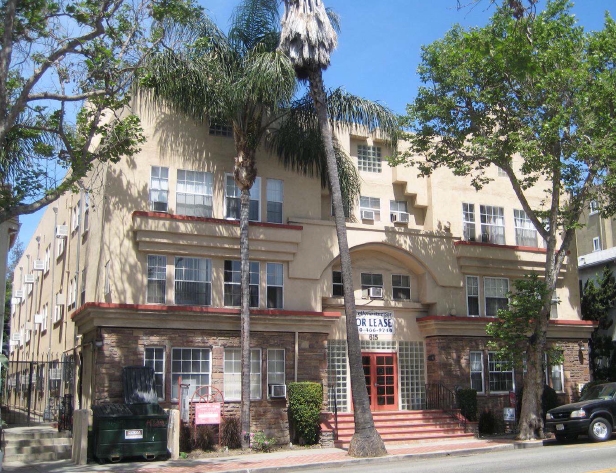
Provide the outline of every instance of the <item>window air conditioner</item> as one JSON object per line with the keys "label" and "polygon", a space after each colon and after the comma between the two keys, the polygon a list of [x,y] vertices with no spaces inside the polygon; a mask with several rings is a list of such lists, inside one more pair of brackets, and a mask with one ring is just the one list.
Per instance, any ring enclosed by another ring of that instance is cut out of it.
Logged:
{"label": "window air conditioner", "polygon": [[56,296],[56,304],[59,305],[64,305],[65,303],[65,298],[63,293],[57,293]]}
{"label": "window air conditioner", "polygon": [[361,210],[361,216],[362,220],[374,220],[375,216],[375,214],[374,210]]}
{"label": "window air conditioner", "polygon": [[34,323],[37,324],[43,324],[43,314],[37,314],[39,313],[35,314],[34,315]]}
{"label": "window air conditioner", "polygon": [[21,338],[21,333],[19,332],[17,333],[12,333],[11,336],[11,341],[13,341],[17,343],[20,342]]}
{"label": "window air conditioner", "polygon": [[45,267],[44,261],[42,260],[34,260],[33,265],[33,270],[36,271],[43,271]]}
{"label": "window air conditioner", "polygon": [[390,218],[392,222],[407,223],[409,222],[409,214],[406,212],[396,211],[392,211],[390,214]]}
{"label": "window air conditioner", "polygon": [[50,368],[49,373],[49,379],[52,380],[60,380],[61,378],[61,370],[58,368]]}
{"label": "window air conditioner", "polygon": [[383,288],[381,287],[370,287],[369,290],[369,297],[372,298],[383,298]]}
{"label": "window air conditioner", "polygon": [[270,398],[286,398],[286,385],[269,385],[270,391]]}
{"label": "window air conditioner", "polygon": [[56,237],[59,238],[66,238],[68,235],[69,230],[67,225],[60,225],[56,226]]}
{"label": "window air conditioner", "polygon": [[32,274],[28,274],[24,275],[24,283],[27,284],[34,284],[35,280],[35,276]]}
{"label": "window air conditioner", "polygon": [[23,299],[24,295],[24,294],[23,290],[15,290],[13,293],[13,297],[19,299]]}

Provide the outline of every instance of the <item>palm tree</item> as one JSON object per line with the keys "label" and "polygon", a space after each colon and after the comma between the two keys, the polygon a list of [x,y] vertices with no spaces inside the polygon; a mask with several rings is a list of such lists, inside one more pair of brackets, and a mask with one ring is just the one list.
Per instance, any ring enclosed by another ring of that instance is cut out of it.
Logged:
{"label": "palm tree", "polygon": [[[352,397],[354,409],[355,432],[350,443],[349,455],[361,457],[383,456],[387,453],[383,442],[374,425],[362,364],[359,336],[356,321],[356,312],[352,281],[351,259],[348,244],[343,206],[343,200],[336,163],[330,118],[335,122],[336,116],[328,115],[328,103],[321,72],[329,66],[331,53],[337,45],[337,35],[322,1],[318,0],[285,0],[285,12],[282,24],[281,41],[281,49],[287,53],[293,64],[299,79],[308,81],[310,94],[316,110],[320,130],[324,143],[338,239],[345,305],[348,356],[350,369]],[[379,126],[395,144],[396,134],[396,123],[392,116],[391,121],[365,122],[369,127]]]}
{"label": "palm tree", "polygon": [[[323,186],[329,186],[325,153],[312,100],[307,97],[294,100],[297,84],[294,68],[286,55],[278,51],[280,19],[277,0],[243,0],[233,13],[230,32],[226,35],[205,15],[197,25],[175,25],[175,36],[180,42],[150,60],[141,83],[157,102],[164,102],[179,112],[199,122],[232,125],[236,152],[234,159],[234,179],[241,192],[240,222],[241,310],[241,397],[240,418],[242,432],[250,433],[250,362],[249,253],[248,229],[250,190],[256,178],[256,150],[262,144],[280,158],[285,166],[307,175],[319,177]],[[331,94],[331,114],[342,122],[357,123],[382,120],[392,115],[386,108],[336,89]],[[359,179],[355,168],[341,150],[337,149],[335,158],[343,184],[344,195],[351,201],[359,192]],[[243,447],[248,448],[248,438],[243,436]]]}

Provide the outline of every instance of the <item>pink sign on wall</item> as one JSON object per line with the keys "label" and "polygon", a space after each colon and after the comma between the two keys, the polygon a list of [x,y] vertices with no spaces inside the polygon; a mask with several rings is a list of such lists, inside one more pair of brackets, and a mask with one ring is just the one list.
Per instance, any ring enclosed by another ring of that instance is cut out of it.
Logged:
{"label": "pink sign on wall", "polygon": [[220,424],[221,420],[221,403],[195,403],[195,425],[210,424]]}

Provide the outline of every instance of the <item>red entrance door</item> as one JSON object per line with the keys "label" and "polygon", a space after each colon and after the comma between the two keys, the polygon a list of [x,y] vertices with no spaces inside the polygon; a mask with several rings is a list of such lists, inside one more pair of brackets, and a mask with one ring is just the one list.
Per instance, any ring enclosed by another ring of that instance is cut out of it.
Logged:
{"label": "red entrance door", "polygon": [[397,387],[397,358],[395,353],[362,353],[362,361],[367,389],[370,400],[371,410],[375,411],[386,410],[398,410],[397,400],[398,398]]}

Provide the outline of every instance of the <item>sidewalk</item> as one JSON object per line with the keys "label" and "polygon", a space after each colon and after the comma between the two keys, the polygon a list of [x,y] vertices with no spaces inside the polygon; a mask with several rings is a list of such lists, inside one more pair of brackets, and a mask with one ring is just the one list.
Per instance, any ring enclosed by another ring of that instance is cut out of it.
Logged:
{"label": "sidewalk", "polygon": [[337,463],[351,465],[360,463],[407,460],[415,458],[429,458],[443,456],[476,454],[520,448],[538,447],[543,445],[543,441],[519,442],[508,437],[498,439],[471,439],[414,443],[406,445],[392,445],[388,447],[388,456],[377,458],[354,458],[348,456],[346,450],[334,448],[286,450],[270,453],[249,454],[225,457],[147,462],[125,462],[101,465],[95,463],[79,466],[75,465],[69,460],[30,464],[8,462],[3,464],[3,472],[30,473],[81,473],[101,471],[109,472],[146,473],[158,472],[163,473],[244,472],[256,473],[291,472],[307,469],[322,469]]}

